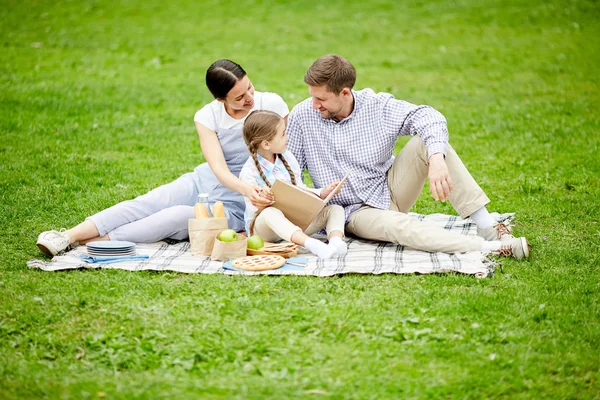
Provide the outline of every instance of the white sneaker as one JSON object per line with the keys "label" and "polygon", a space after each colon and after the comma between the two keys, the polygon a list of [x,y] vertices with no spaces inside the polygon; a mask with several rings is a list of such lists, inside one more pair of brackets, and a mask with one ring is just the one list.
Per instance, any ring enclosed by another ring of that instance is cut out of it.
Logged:
{"label": "white sneaker", "polygon": [[61,231],[51,230],[52,231],[47,231],[40,234],[37,241],[37,247],[48,256],[54,256],[61,252],[67,250],[70,246],[70,242],[65,230]]}
{"label": "white sneaker", "polygon": [[514,238],[510,229],[510,228],[503,223],[500,222],[486,229],[481,229],[477,228],[477,235],[484,238],[487,241],[506,240],[504,239]]}
{"label": "white sneaker", "polygon": [[502,245],[501,249],[495,252],[501,256],[510,257],[518,259],[528,259],[532,249],[528,243],[525,237],[516,238],[512,237],[513,238],[506,238],[501,241]]}

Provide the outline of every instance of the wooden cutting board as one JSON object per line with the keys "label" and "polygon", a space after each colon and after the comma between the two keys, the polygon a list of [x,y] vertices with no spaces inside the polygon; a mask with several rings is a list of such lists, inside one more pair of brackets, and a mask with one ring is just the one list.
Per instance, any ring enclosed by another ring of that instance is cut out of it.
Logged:
{"label": "wooden cutting board", "polygon": [[251,249],[247,249],[247,255],[251,256],[256,255],[276,255],[281,256],[285,258],[289,258],[297,256],[298,252],[298,246],[292,243],[287,242],[281,243],[276,243],[266,242],[263,248],[256,250]]}

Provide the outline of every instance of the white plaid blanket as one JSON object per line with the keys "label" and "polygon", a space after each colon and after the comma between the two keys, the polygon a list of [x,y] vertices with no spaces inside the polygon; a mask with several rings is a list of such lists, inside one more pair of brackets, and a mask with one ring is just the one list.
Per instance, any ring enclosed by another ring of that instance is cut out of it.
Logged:
{"label": "white plaid blanket", "polygon": [[[307,267],[301,268],[286,265],[280,269],[256,272],[240,271],[223,268],[224,263],[212,260],[208,257],[192,256],[189,250],[189,242],[158,242],[150,244],[136,244],[137,254],[147,254],[149,259],[102,264],[89,263],[82,260],[81,256],[87,255],[85,246],[80,246],[49,261],[31,260],[26,264],[31,268],[38,268],[45,271],[57,271],[81,268],[107,268],[134,271],[150,270],[157,271],[173,271],[187,273],[211,273],[257,275],[306,275],[324,277],[350,273],[371,274],[393,273],[398,274],[422,274],[454,272],[473,275],[477,277],[486,277],[492,275],[498,262],[491,259],[480,251],[454,254],[424,252],[388,243],[371,241],[347,237],[348,251],[346,256],[328,260],[321,260],[310,254],[300,254],[308,259]],[[476,235],[476,228],[473,222],[459,217],[440,214],[424,215],[411,213],[411,217],[428,220],[446,229],[458,232],[465,235]],[[507,223],[512,220],[513,214],[494,214],[495,219]]]}

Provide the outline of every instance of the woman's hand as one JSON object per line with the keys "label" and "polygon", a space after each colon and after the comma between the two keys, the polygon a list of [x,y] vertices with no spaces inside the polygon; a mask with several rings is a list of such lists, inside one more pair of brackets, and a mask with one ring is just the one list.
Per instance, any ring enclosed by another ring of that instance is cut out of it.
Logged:
{"label": "woman's hand", "polygon": [[274,197],[269,188],[265,188],[268,190],[265,190],[256,185],[247,185],[246,192],[245,190],[244,196],[248,198],[252,204],[254,206],[259,209],[266,208],[274,203]]}
{"label": "woman's hand", "polygon": [[262,188],[261,191],[260,195],[265,199],[270,201],[271,203],[275,202],[275,197],[270,187],[266,186]]}
{"label": "woman's hand", "polygon": [[[321,189],[320,196],[323,199],[327,197],[336,187],[340,182],[341,181],[337,181],[333,182],[327,186]],[[337,194],[341,192],[343,184],[336,190],[335,194]]]}
{"label": "woman's hand", "polygon": [[453,186],[450,178],[448,169],[442,153],[436,153],[429,158],[429,169],[430,191],[435,200],[445,202],[453,189]]}

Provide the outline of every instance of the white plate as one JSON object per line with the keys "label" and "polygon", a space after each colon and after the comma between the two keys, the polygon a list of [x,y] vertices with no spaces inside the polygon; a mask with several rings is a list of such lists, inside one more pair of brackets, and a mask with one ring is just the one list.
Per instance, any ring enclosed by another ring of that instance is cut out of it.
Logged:
{"label": "white plate", "polygon": [[136,252],[128,253],[102,253],[100,254],[96,253],[92,253],[88,252],[88,254],[91,256],[106,257],[119,257],[134,256],[138,254]]}
{"label": "white plate", "polygon": [[100,252],[91,250],[87,250],[88,254],[95,255],[114,254],[120,255],[124,255],[135,254],[136,252],[135,250],[123,252],[114,252],[110,251]]}
{"label": "white plate", "polygon": [[90,252],[95,253],[135,253],[135,249],[119,250],[101,250],[91,249],[87,249],[88,253]]}
{"label": "white plate", "polygon": [[94,242],[90,242],[86,244],[86,247],[100,250],[101,249],[108,249],[112,250],[119,249],[126,249],[135,248],[135,243],[126,241],[96,241]]}

